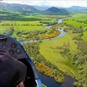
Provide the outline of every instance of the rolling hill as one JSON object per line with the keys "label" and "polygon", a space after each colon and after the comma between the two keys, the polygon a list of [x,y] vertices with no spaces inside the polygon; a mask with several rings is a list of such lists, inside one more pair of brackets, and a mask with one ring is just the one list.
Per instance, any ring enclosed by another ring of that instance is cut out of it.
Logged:
{"label": "rolling hill", "polygon": [[4,3],[0,3],[0,9],[5,10],[9,10],[22,12],[38,12],[40,11],[32,6],[28,5],[16,4],[10,4]]}
{"label": "rolling hill", "polygon": [[48,10],[43,11],[48,14],[69,14],[67,10],[63,9],[63,8],[51,7],[51,8],[46,9]]}
{"label": "rolling hill", "polygon": [[72,12],[87,12],[87,7],[75,6],[73,6],[67,9],[70,10]]}
{"label": "rolling hill", "polygon": [[32,5],[28,5],[18,4],[10,4],[4,3],[0,3],[0,9],[6,11],[16,11],[24,13],[23,14],[27,13],[25,14],[36,13],[49,14],[54,14],[52,15],[57,14],[62,15],[62,14],[66,15],[74,12],[87,12],[87,7],[74,6],[67,8],[61,8],[55,7],[43,6],[39,6],[35,5],[37,6]]}

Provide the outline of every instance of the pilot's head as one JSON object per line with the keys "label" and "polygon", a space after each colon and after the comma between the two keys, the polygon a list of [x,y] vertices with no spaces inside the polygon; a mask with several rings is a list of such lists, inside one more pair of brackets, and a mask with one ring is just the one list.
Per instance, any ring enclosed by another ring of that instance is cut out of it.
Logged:
{"label": "pilot's head", "polygon": [[22,80],[23,81],[26,75],[27,69],[25,65],[13,57],[6,51],[0,48],[0,87],[16,87],[18,83],[19,84]]}

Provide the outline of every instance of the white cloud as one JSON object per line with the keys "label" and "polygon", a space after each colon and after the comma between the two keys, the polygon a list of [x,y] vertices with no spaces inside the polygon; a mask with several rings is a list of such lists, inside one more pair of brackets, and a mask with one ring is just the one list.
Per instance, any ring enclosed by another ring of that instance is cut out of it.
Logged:
{"label": "white cloud", "polygon": [[19,3],[23,4],[36,5],[46,5],[53,6],[64,7],[77,6],[83,6],[87,7],[87,0],[3,0],[3,2],[12,3]]}

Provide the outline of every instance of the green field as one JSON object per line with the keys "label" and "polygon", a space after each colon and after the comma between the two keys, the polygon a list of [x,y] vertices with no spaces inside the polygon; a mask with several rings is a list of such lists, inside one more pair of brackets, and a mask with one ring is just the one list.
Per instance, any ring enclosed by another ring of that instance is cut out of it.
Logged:
{"label": "green field", "polygon": [[87,31],[83,33],[82,39],[85,41],[87,41]]}
{"label": "green field", "polygon": [[[24,15],[18,12],[14,13],[14,12],[10,12],[10,14],[12,13],[12,15],[10,15],[9,14],[9,11],[8,11],[5,13],[3,13],[3,10],[1,14],[0,13],[0,18],[2,18],[4,19],[0,21],[0,34],[6,33],[7,35],[10,31],[10,36],[15,37],[16,39],[21,41],[24,40],[39,40],[41,41],[37,44],[39,45],[37,50],[39,51],[37,53],[36,50],[37,46],[36,43],[31,43],[32,44],[31,46],[33,47],[29,47],[32,49],[28,49],[26,50],[29,51],[31,50],[31,56],[32,56],[34,60],[33,61],[35,62],[40,61],[36,59],[35,59],[37,54],[37,58],[40,58],[40,60],[44,60],[45,61],[42,61],[43,66],[48,67],[48,69],[51,68],[50,64],[53,65],[58,68],[55,68],[60,71],[65,75],[65,74],[73,77],[77,80],[79,81],[79,79],[82,80],[77,76],[81,73],[82,75],[82,70],[83,70],[81,65],[83,65],[85,64],[81,62],[84,61],[85,57],[85,56],[83,57],[84,54],[86,54],[86,51],[85,53],[81,55],[81,59],[77,54],[80,52],[84,52],[86,49],[84,51],[80,49],[84,49],[83,48],[79,41],[80,41],[85,44],[86,44],[87,38],[87,14],[83,13],[75,14],[69,16],[63,15],[65,16],[56,15],[52,15],[34,14],[30,16],[26,15]],[[57,39],[51,40],[51,39],[42,41],[41,37],[40,39],[41,35],[50,35],[54,33],[52,32],[56,32],[55,31],[58,27],[61,28],[63,27],[65,29],[66,33],[63,37]],[[64,19],[63,23],[59,25],[56,24],[58,20],[58,18],[60,18]],[[44,27],[49,25],[55,29],[47,29]],[[76,30],[80,30],[80,32],[72,32]],[[48,74],[50,75],[51,74],[47,72],[47,74]],[[77,47],[80,45],[82,47]],[[35,52],[35,55],[32,54],[34,54],[33,52]],[[8,18],[7,20],[6,18],[7,16]],[[33,45],[35,44],[35,48]],[[51,26],[53,25],[55,25],[55,26]],[[25,46],[28,48],[27,46],[29,45]],[[54,68],[53,68],[54,70],[56,69]],[[10,17],[10,16],[11,16],[11,20]],[[49,64],[44,64],[47,63]],[[55,28],[56,26],[57,28]],[[82,32],[81,30],[82,28]],[[42,70],[41,72],[43,72]],[[3,14],[5,15],[2,15]],[[5,17],[5,20],[4,18]],[[70,28],[72,29],[69,29]],[[21,37],[21,40],[20,39]],[[34,51],[33,50],[34,48]],[[59,77],[58,78],[59,80]]]}
{"label": "green field", "polygon": [[85,21],[87,20],[87,14],[85,13],[77,13],[79,14],[72,15],[71,18],[72,19],[74,20]]}
{"label": "green field", "polygon": [[64,23],[68,24],[69,25],[75,27],[84,29],[83,30],[83,34],[82,39],[85,41],[87,41],[87,14],[83,13],[84,14],[78,14],[72,15],[69,19],[64,21]]}
{"label": "green field", "polygon": [[31,22],[23,21],[8,21],[0,23],[0,33],[4,33],[4,31],[6,31],[13,27],[14,31],[13,35],[14,37],[17,33],[17,32],[21,31],[19,32],[30,31],[41,30],[39,31],[45,30],[45,26],[47,26],[45,24],[41,25],[42,24],[38,22],[40,21],[33,21],[35,22],[29,21]]}
{"label": "green field", "polygon": [[67,43],[69,42],[70,47],[69,48],[71,53],[74,54],[77,50],[76,46],[73,40],[72,41],[72,37],[68,34],[65,35],[65,36],[59,39],[53,40],[45,41],[40,44],[40,49],[39,50],[42,55],[43,55],[46,60],[51,62],[51,63],[55,65],[62,71],[68,74],[69,75],[74,76],[72,77],[76,77],[78,72],[77,68],[73,65],[69,62],[71,62],[70,59],[70,58],[65,57],[67,56],[63,57],[60,53],[60,51],[64,51],[63,50],[62,48],[60,49],[56,49],[58,48],[63,47],[64,43],[68,44]]}
{"label": "green field", "polygon": [[[40,45],[40,50],[39,48],[40,53],[44,56],[45,59],[55,65],[62,71],[68,74],[69,75],[73,76],[73,77],[77,76],[77,70],[78,72],[77,68],[73,65],[72,66],[71,59],[66,57],[67,56],[63,56],[59,53],[63,51],[63,49],[58,49],[56,48],[61,48],[64,44],[68,44],[70,45],[69,47],[70,53],[73,55],[76,51],[77,53],[77,49],[75,44],[73,40],[72,41],[72,36],[70,34],[66,34],[65,36],[59,39],[54,40],[50,40],[42,42]],[[3,33],[8,30],[12,27],[14,28],[14,31],[12,36],[15,37],[17,37],[17,32],[32,31],[36,31],[38,30],[43,31],[41,30],[46,30],[45,28],[46,24],[40,23],[40,21],[36,21],[37,20],[33,21],[2,21],[0,24],[0,33]],[[50,22],[48,21],[53,22],[57,20],[55,19],[59,17],[57,16],[41,15],[37,15],[37,17],[38,19],[39,17],[42,21],[43,23],[44,21],[47,22],[45,21]],[[65,20],[64,23],[71,25],[75,27],[81,27],[79,26],[86,27],[86,24],[77,22],[78,21],[69,20]],[[29,19],[30,17],[30,19],[34,18],[32,19],[36,18],[35,16],[18,16],[15,18],[19,17],[19,19],[23,17],[23,18],[27,19],[25,18]],[[86,39],[86,33],[83,34],[85,35],[81,38]],[[76,18],[77,16],[78,15],[74,15],[73,17],[72,15],[72,19]],[[83,17],[83,15],[79,14],[80,15]],[[5,13],[4,15],[6,15]],[[68,72],[69,71],[71,72]]]}
{"label": "green field", "polygon": [[71,25],[75,27],[80,27],[80,26],[84,27],[87,26],[87,24],[76,22],[78,21],[74,21],[70,19],[71,20],[65,20],[64,23]]}

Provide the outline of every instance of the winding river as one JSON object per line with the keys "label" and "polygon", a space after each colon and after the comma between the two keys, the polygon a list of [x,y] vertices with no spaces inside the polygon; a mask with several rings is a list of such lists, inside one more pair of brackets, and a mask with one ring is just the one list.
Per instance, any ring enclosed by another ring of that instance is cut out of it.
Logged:
{"label": "winding river", "polygon": [[[57,29],[61,32],[60,33],[58,36],[48,39],[44,39],[41,41],[48,40],[52,40],[63,37],[66,33],[63,29]],[[37,40],[29,40],[27,41],[23,41],[19,43],[23,44],[21,45],[33,42],[37,42]]]}
{"label": "winding river", "polygon": [[[61,33],[57,36],[49,39],[50,38],[46,39],[44,39],[41,41],[48,40],[52,40],[63,37],[66,33],[64,30],[65,29],[62,29],[58,28],[58,29],[60,32]],[[23,44],[21,45],[33,42],[37,42],[37,40],[29,40],[27,41],[23,41],[19,43]],[[57,24],[61,23],[62,21],[62,19],[59,19]],[[50,26],[46,26],[45,28],[50,29]]]}
{"label": "winding river", "polygon": [[39,74],[40,78],[42,83],[46,85],[48,87],[74,87],[73,83],[75,82],[75,79],[69,76],[65,76],[65,81],[61,84],[57,83],[53,78],[43,75],[40,73]]}
{"label": "winding river", "polygon": [[[49,77],[46,76],[41,74],[40,72],[39,74],[40,78],[43,84],[44,84],[48,87],[74,87],[73,84],[75,81],[75,79],[69,76],[65,76],[65,82],[64,80],[63,84],[60,84],[56,82],[53,78]],[[45,39],[41,41],[48,40],[52,40],[63,37],[66,33],[64,30],[65,29],[57,29],[61,32],[60,35],[57,36],[49,39]],[[21,42],[22,45],[25,44],[32,42],[37,42],[37,40],[28,40],[30,41],[25,41]],[[58,24],[62,23],[62,19],[59,19],[57,24]],[[46,26],[45,28],[50,29],[50,26]]]}

